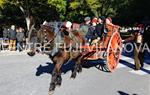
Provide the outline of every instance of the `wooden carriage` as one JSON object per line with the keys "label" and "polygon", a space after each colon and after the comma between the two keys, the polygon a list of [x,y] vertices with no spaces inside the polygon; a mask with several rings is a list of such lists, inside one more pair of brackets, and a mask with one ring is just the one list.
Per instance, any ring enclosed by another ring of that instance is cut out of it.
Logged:
{"label": "wooden carriage", "polygon": [[111,72],[113,72],[116,68],[119,62],[120,57],[122,50],[122,41],[119,31],[119,26],[115,25],[107,25],[108,31],[109,32],[105,35],[103,37],[98,43],[99,44],[93,45],[87,45],[80,47],[86,50],[83,53],[87,54],[87,52],[91,52],[91,54],[86,57],[85,56],[85,60],[98,60],[100,59],[105,60],[105,65],[106,63],[107,69]]}
{"label": "wooden carriage", "polygon": [[[93,45],[85,45],[80,47],[80,49],[82,49],[85,51],[81,52],[85,55],[84,59],[87,60],[105,60],[105,63],[109,71],[112,72],[115,70],[119,62],[120,57],[122,50],[122,41],[119,30],[120,27],[116,25],[115,25],[111,24],[113,25],[108,25],[106,26],[108,30],[107,34],[106,34],[101,38],[95,46],[95,44]],[[74,29],[72,30],[78,30],[80,28],[80,24],[78,24],[74,23],[72,28]],[[30,37],[28,38],[31,38],[31,34]]]}

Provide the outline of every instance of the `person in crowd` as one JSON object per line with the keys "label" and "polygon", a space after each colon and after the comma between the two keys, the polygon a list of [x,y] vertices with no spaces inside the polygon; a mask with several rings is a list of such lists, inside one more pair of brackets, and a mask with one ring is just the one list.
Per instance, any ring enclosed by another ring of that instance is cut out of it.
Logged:
{"label": "person in crowd", "polygon": [[25,34],[24,36],[24,31],[22,27],[20,27],[17,29],[16,30],[17,34],[16,32],[17,44],[17,50],[22,51],[23,49],[23,44],[24,38]]}
{"label": "person in crowd", "polygon": [[4,39],[8,38],[9,32],[7,28],[8,27],[4,27],[3,32],[3,37]]}
{"label": "person in crowd", "polygon": [[3,29],[0,25],[0,38],[4,37],[3,36],[3,31],[2,33]]}
{"label": "person in crowd", "polygon": [[13,25],[12,25],[10,30],[9,28],[9,37],[10,43],[9,47],[10,51],[15,51],[16,49],[16,35],[15,26]]}
{"label": "person in crowd", "polygon": [[3,32],[3,43],[5,43],[9,44],[9,32],[7,27],[4,27]]}

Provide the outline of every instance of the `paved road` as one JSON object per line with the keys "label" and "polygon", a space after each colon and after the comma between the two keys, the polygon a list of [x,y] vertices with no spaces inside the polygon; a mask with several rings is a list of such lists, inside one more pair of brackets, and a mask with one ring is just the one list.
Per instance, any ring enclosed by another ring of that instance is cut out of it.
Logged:
{"label": "paved road", "polygon": [[[133,60],[131,57],[127,57],[122,55],[120,63],[117,70],[116,71],[112,73],[104,72],[99,70],[94,67],[86,68],[84,68],[82,73],[78,75],[76,79],[72,80],[71,78],[70,80],[71,70],[70,72],[71,67],[70,64],[68,64],[64,65],[64,68],[68,68],[63,70],[66,74],[62,74],[63,81],[61,87],[55,89],[54,95],[150,95],[150,59],[147,57],[150,57],[150,56],[146,56],[145,65],[143,69],[139,71],[134,71],[133,68]],[[49,85],[51,78],[51,73],[53,66],[54,65],[50,64],[51,60],[45,55],[41,55],[39,54],[33,57],[31,57],[27,56],[24,52],[20,53],[16,52],[0,52],[0,95],[48,95],[48,91]]]}

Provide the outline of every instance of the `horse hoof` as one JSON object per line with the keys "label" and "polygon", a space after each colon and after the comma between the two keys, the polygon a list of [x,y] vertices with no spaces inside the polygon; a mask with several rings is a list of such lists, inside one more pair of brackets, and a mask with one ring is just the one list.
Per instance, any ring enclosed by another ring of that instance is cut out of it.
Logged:
{"label": "horse hoof", "polygon": [[62,82],[62,80],[61,76],[58,76],[57,78],[56,85],[60,87]]}
{"label": "horse hoof", "polygon": [[82,69],[78,69],[77,72],[80,73],[82,72]]}
{"label": "horse hoof", "polygon": [[70,79],[74,79],[76,78],[73,78],[71,75]]}
{"label": "horse hoof", "polygon": [[58,88],[59,87],[61,86],[61,83],[58,83],[56,84]]}
{"label": "horse hoof", "polygon": [[[53,93],[55,89],[56,86],[55,83],[53,83],[50,85],[49,92],[52,93]],[[51,94],[50,93],[50,95],[51,95]]]}
{"label": "horse hoof", "polygon": [[74,79],[76,78],[76,75],[70,75],[72,76],[69,78]]}
{"label": "horse hoof", "polygon": [[79,73],[83,72],[82,71],[82,68],[78,68],[77,71]]}
{"label": "horse hoof", "polygon": [[32,57],[35,55],[35,52],[28,52],[27,54]]}
{"label": "horse hoof", "polygon": [[48,95],[53,95],[54,91],[50,91],[49,90]]}

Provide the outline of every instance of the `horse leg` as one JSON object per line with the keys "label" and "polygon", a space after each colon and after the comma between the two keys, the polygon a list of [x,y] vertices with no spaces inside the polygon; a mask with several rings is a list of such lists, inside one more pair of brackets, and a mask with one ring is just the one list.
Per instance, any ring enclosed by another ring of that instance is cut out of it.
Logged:
{"label": "horse leg", "polygon": [[52,74],[52,77],[49,90],[50,92],[55,90],[56,85],[59,85],[60,86],[62,81],[61,74],[61,69],[63,62],[64,64],[64,59],[62,58],[58,58],[56,62],[55,67]]}
{"label": "horse leg", "polygon": [[56,83],[56,85],[61,86],[62,80],[61,73],[61,69],[57,76]]}
{"label": "horse leg", "polygon": [[76,78],[77,72],[82,72],[82,67],[81,63],[82,57],[80,54],[75,60],[78,60],[76,61],[75,62],[75,66],[72,72],[71,77],[71,78],[75,79],[73,78]]}
{"label": "horse leg", "polygon": [[57,71],[56,84],[56,85],[61,86],[62,81],[61,72],[62,65],[64,64],[66,59],[63,57],[62,57],[58,59],[58,64],[56,64]]}
{"label": "horse leg", "polygon": [[81,63],[82,63],[83,56],[80,56],[77,61],[76,66],[77,64],[77,72],[80,73],[82,72],[82,67]]}
{"label": "horse leg", "polygon": [[71,78],[75,79],[77,74],[77,65],[75,63],[75,66],[72,72],[71,77]]}
{"label": "horse leg", "polygon": [[76,63],[77,67],[77,72],[80,73],[82,72],[82,62],[83,62],[85,57],[90,56],[92,53],[93,55],[93,51],[91,54],[91,52],[86,54],[85,55],[81,54],[79,56]]}
{"label": "horse leg", "polygon": [[57,76],[56,67],[55,67],[52,73],[51,83],[50,84],[49,93],[53,92],[54,91],[56,86],[56,82]]}

